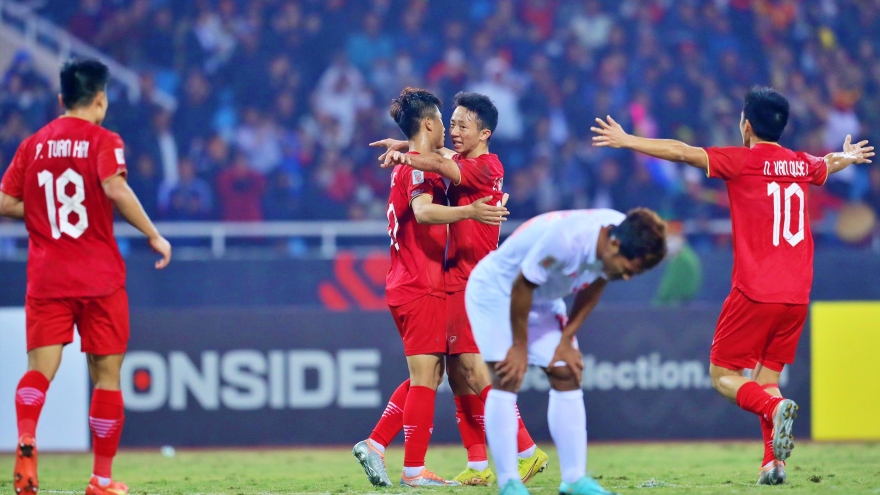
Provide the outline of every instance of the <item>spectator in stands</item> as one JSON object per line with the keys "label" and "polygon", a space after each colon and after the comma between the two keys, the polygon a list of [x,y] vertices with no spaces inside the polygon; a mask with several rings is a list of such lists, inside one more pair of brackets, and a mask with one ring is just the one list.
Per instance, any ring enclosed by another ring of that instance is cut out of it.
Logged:
{"label": "spectator in stands", "polygon": [[258,221],[263,220],[262,199],[266,189],[266,180],[263,175],[253,170],[249,165],[247,155],[239,151],[235,155],[230,166],[220,172],[217,178],[217,189],[221,212],[221,219],[225,221]]}
{"label": "spectator in stands", "polygon": [[[725,2],[502,0],[428,2],[420,0],[354,2],[350,0],[199,0],[191,3],[162,0],[78,0],[66,2],[35,2],[37,11],[141,72],[141,98],[130,101],[114,84],[109,90],[115,108],[105,124],[123,135],[136,165],[148,153],[153,170],[142,186],[146,191],[157,177],[175,185],[178,153],[192,159],[197,175],[213,185],[220,205],[218,172],[229,168],[231,144],[246,150],[248,164],[270,180],[264,206],[277,217],[384,218],[376,199],[387,193],[387,180],[376,181],[374,153],[363,145],[388,135],[386,101],[405,85],[428,86],[448,100],[465,87],[491,94],[502,115],[491,145],[508,169],[507,189],[514,191],[512,216],[523,218],[541,209],[543,190],[553,190],[563,207],[630,204],[656,184],[658,197],[644,197],[688,218],[713,218],[724,213],[723,194],[672,164],[591,150],[587,136],[593,117],[606,114],[625,115],[623,125],[647,136],[660,130],[696,145],[736,145],[742,141],[733,124],[739,119],[737,103],[752,84],[771,84],[787,94],[792,110],[784,144],[820,155],[839,146],[846,133],[880,142],[880,51],[874,39],[857,34],[880,28],[880,16],[868,1],[844,0],[823,3],[767,0]],[[55,92],[23,54],[4,74],[0,96],[0,125],[10,148],[23,128],[35,129],[57,115]],[[820,211],[834,212],[835,202],[867,197],[870,174],[850,169],[830,179],[825,200],[813,202]],[[328,180],[341,182],[348,195],[328,199]],[[157,96],[159,87],[178,96],[177,108]],[[303,199],[290,202],[286,192],[290,184],[302,185],[292,193]],[[159,101],[174,115],[154,116]],[[314,201],[328,201],[328,209],[314,212]],[[462,14],[448,21],[450,8]],[[342,165],[325,163],[333,155]]]}
{"label": "spectator in stands", "polygon": [[207,220],[211,218],[213,210],[213,198],[210,184],[197,176],[195,167],[189,158],[182,158],[179,162],[179,180],[177,184],[170,188],[163,184],[159,192],[159,204],[163,217],[169,220]]}
{"label": "spectator in stands", "polygon": [[390,60],[393,56],[394,45],[389,35],[383,32],[380,17],[376,13],[370,12],[363,19],[363,30],[351,35],[346,44],[346,51],[349,59],[360,71],[367,71],[377,59],[382,59]]}
{"label": "spectator in stands", "polygon": [[213,120],[217,107],[211,89],[211,85],[201,70],[193,69],[188,74],[183,86],[183,95],[174,116],[174,130],[177,141],[180,145],[182,153],[189,153],[195,140],[205,140],[212,131]]}
{"label": "spectator in stands", "polygon": [[[158,215],[158,203],[159,191],[161,180],[156,164],[152,156],[148,153],[142,152],[134,158],[134,167],[129,167],[127,181],[143,205],[144,209],[151,218],[156,218]],[[131,157],[131,152],[126,152],[128,162]]]}
{"label": "spectator in stands", "polygon": [[243,114],[242,122],[235,133],[235,142],[237,146],[247,157],[249,166],[254,170],[264,176],[273,171],[281,163],[282,153],[279,132],[273,118],[261,112],[256,107],[247,107]]}

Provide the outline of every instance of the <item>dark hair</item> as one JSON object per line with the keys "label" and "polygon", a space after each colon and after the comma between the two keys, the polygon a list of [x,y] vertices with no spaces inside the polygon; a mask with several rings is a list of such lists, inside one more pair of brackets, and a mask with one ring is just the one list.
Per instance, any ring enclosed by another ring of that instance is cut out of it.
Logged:
{"label": "dark hair", "polygon": [[780,92],[768,87],[755,86],[745,95],[743,113],[744,119],[749,121],[756,136],[765,141],[778,142],[786,126],[789,114],[789,102]]}
{"label": "dark hair", "polygon": [[71,110],[77,107],[90,104],[99,92],[105,90],[109,79],[109,70],[106,65],[93,58],[76,58],[65,63],[60,71],[60,82],[62,102],[66,109]]}
{"label": "dark hair", "polygon": [[463,107],[476,115],[480,129],[487,129],[494,133],[498,120],[498,111],[493,102],[487,96],[476,93],[461,91],[454,96],[454,107]]}
{"label": "dark hair", "polygon": [[410,139],[418,133],[422,119],[429,117],[436,111],[442,107],[442,102],[438,97],[427,91],[422,89],[407,87],[402,91],[398,97],[393,99],[390,109],[391,116],[408,139]]}
{"label": "dark hair", "polygon": [[652,210],[640,207],[630,210],[622,223],[612,228],[610,234],[620,241],[620,254],[630,260],[641,259],[645,270],[649,269],[657,265],[665,256],[667,251],[666,244],[666,223]]}

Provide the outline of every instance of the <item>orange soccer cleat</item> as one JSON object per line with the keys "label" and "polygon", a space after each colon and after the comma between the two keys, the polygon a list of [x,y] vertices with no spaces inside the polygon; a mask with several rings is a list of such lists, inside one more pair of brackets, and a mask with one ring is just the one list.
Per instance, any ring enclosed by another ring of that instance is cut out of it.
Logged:
{"label": "orange soccer cleat", "polygon": [[23,435],[19,440],[16,450],[13,483],[14,489],[16,494],[36,494],[39,488],[39,484],[37,474],[37,450],[34,437],[27,435]]}
{"label": "orange soccer cleat", "polygon": [[123,482],[112,481],[106,486],[101,486],[97,476],[92,476],[88,486],[85,491],[85,495],[126,495],[129,493],[129,489],[126,484],[122,483]]}

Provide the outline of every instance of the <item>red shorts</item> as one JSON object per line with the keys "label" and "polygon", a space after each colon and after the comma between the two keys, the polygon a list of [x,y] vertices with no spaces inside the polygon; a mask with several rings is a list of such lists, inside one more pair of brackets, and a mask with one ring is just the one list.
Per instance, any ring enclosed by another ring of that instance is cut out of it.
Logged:
{"label": "red shorts", "polygon": [[738,289],[733,289],[724,303],[717,325],[710,356],[710,362],[714,365],[733,370],[750,369],[759,364],[774,371],[781,372],[784,364],[790,364],[794,362],[798,342],[805,323],[808,311],[808,305],[756,302],[749,299]]}
{"label": "red shorts", "polygon": [[389,306],[397,328],[402,339],[406,356],[429,354],[443,354],[447,352],[446,339],[446,300],[441,297],[427,295],[400,306]]}
{"label": "red shorts", "polygon": [[73,331],[75,324],[81,337],[81,350],[86,353],[98,355],[120,354],[125,352],[129,338],[129,310],[126,290],[122,288],[107,296],[83,298],[35,298],[27,297],[25,307],[28,351],[41,347],[56,345],[65,345],[73,342]]}
{"label": "red shorts", "polygon": [[447,293],[446,306],[446,312],[447,326],[446,333],[448,345],[448,355],[455,355],[469,353],[479,354],[479,349],[474,338],[465,307],[465,290],[455,292]]}

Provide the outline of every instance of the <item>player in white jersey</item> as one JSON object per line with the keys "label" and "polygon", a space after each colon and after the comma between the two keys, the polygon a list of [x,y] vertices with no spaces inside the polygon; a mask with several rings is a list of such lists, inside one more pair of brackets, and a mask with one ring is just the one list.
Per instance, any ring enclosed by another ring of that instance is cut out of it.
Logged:
{"label": "player in white jersey", "polygon": [[[610,494],[586,473],[586,416],[581,387],[583,364],[575,334],[597,303],[608,281],[626,280],[655,266],[666,255],[665,224],[655,212],[639,207],[626,214],[608,209],[559,211],[544,214],[527,221],[497,249],[478,263],[467,284],[465,296],[467,313],[481,354],[492,373],[493,388],[489,393],[485,408],[485,424],[488,444],[495,460],[501,495],[528,494],[517,473],[516,449],[517,419],[515,407],[518,391],[529,364],[540,366],[547,373],[551,386],[548,414],[549,428],[558,452],[562,476],[561,495]],[[556,315],[566,309],[562,298],[575,293],[573,308],[567,321],[560,321]]]}

